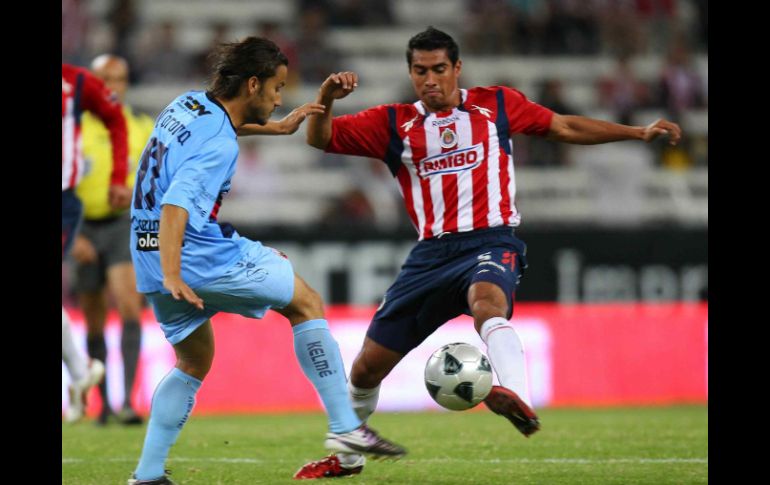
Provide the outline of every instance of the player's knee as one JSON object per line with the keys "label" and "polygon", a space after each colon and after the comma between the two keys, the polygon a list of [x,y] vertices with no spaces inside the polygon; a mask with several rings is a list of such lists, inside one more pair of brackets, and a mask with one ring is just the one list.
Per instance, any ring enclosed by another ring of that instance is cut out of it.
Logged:
{"label": "player's knee", "polygon": [[323,319],[324,317],[323,301],[319,294],[308,286],[304,286],[299,293],[296,294],[290,305],[285,308],[277,311],[289,319],[291,325],[296,325],[310,320]]}
{"label": "player's knee", "polygon": [[505,316],[507,312],[507,305],[502,305],[490,298],[481,298],[474,300],[471,304],[471,312],[475,319],[486,319],[501,316]]}
{"label": "player's knee", "polygon": [[185,373],[200,380],[204,380],[211,368],[213,358],[210,359],[202,356],[203,357],[178,357],[176,367]]}
{"label": "player's knee", "polygon": [[306,295],[306,303],[305,301],[306,312],[312,315],[312,318],[324,318],[324,309],[323,300],[320,295],[313,289],[308,287]]}
{"label": "player's knee", "polygon": [[141,305],[139,302],[129,301],[125,301],[118,304],[118,312],[123,320],[139,320],[141,313]]}

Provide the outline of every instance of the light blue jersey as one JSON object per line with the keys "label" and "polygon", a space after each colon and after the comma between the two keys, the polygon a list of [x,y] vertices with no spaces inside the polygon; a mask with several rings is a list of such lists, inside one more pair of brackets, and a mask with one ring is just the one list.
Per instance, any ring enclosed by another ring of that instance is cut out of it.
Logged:
{"label": "light blue jersey", "polygon": [[241,237],[231,228],[221,228],[216,219],[223,195],[229,191],[231,178],[235,172],[238,149],[236,130],[226,112],[218,101],[203,91],[191,91],[181,95],[168,105],[157,118],[154,130],[146,146],[139,164],[131,209],[132,223],[130,247],[136,274],[138,291],[145,293],[153,292],[170,293],[163,287],[158,240],[161,209],[165,203],[185,208],[189,216],[184,236],[181,259],[181,275],[186,284],[194,289],[218,279],[237,262],[250,241]]}

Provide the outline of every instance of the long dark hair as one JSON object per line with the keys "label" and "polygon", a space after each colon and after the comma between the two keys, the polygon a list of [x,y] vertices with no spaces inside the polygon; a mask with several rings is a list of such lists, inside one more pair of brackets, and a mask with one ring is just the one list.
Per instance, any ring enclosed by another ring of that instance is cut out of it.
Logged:
{"label": "long dark hair", "polygon": [[275,75],[278,66],[282,64],[288,66],[288,60],[275,43],[267,39],[252,36],[238,42],[220,44],[210,55],[213,72],[208,91],[214,96],[232,100],[237,95],[243,82],[255,75],[262,82]]}

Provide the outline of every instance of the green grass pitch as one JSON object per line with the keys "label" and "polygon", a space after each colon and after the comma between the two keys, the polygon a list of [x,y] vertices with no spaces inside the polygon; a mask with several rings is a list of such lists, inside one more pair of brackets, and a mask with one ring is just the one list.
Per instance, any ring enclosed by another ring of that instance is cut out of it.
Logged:
{"label": "green grass pitch", "polygon": [[[354,477],[320,482],[370,484],[446,485],[457,484],[706,484],[708,476],[708,410],[706,406],[684,406],[636,408],[544,409],[539,412],[542,430],[526,440],[506,420],[480,408],[479,412],[376,413],[370,421],[372,427],[408,448],[409,456],[397,462],[368,462],[362,474]],[[293,484],[302,483],[291,479],[294,472],[307,461],[325,456],[322,445],[326,424],[323,414],[200,416],[193,415],[172,450],[166,466],[172,471],[171,478],[183,485]],[[87,421],[73,426],[62,425],[62,484],[92,485],[125,484],[137,462],[145,432],[145,426],[129,428],[113,424],[102,429]]]}

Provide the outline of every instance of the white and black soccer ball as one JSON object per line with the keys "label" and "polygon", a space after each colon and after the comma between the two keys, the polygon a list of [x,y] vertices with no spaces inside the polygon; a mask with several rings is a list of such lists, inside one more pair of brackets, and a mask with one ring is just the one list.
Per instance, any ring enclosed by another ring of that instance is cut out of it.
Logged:
{"label": "white and black soccer ball", "polygon": [[432,398],[440,405],[451,410],[464,410],[474,407],[486,398],[492,387],[492,371],[488,358],[476,347],[466,343],[453,343],[444,346],[435,351],[427,362],[425,370],[425,385]]}

